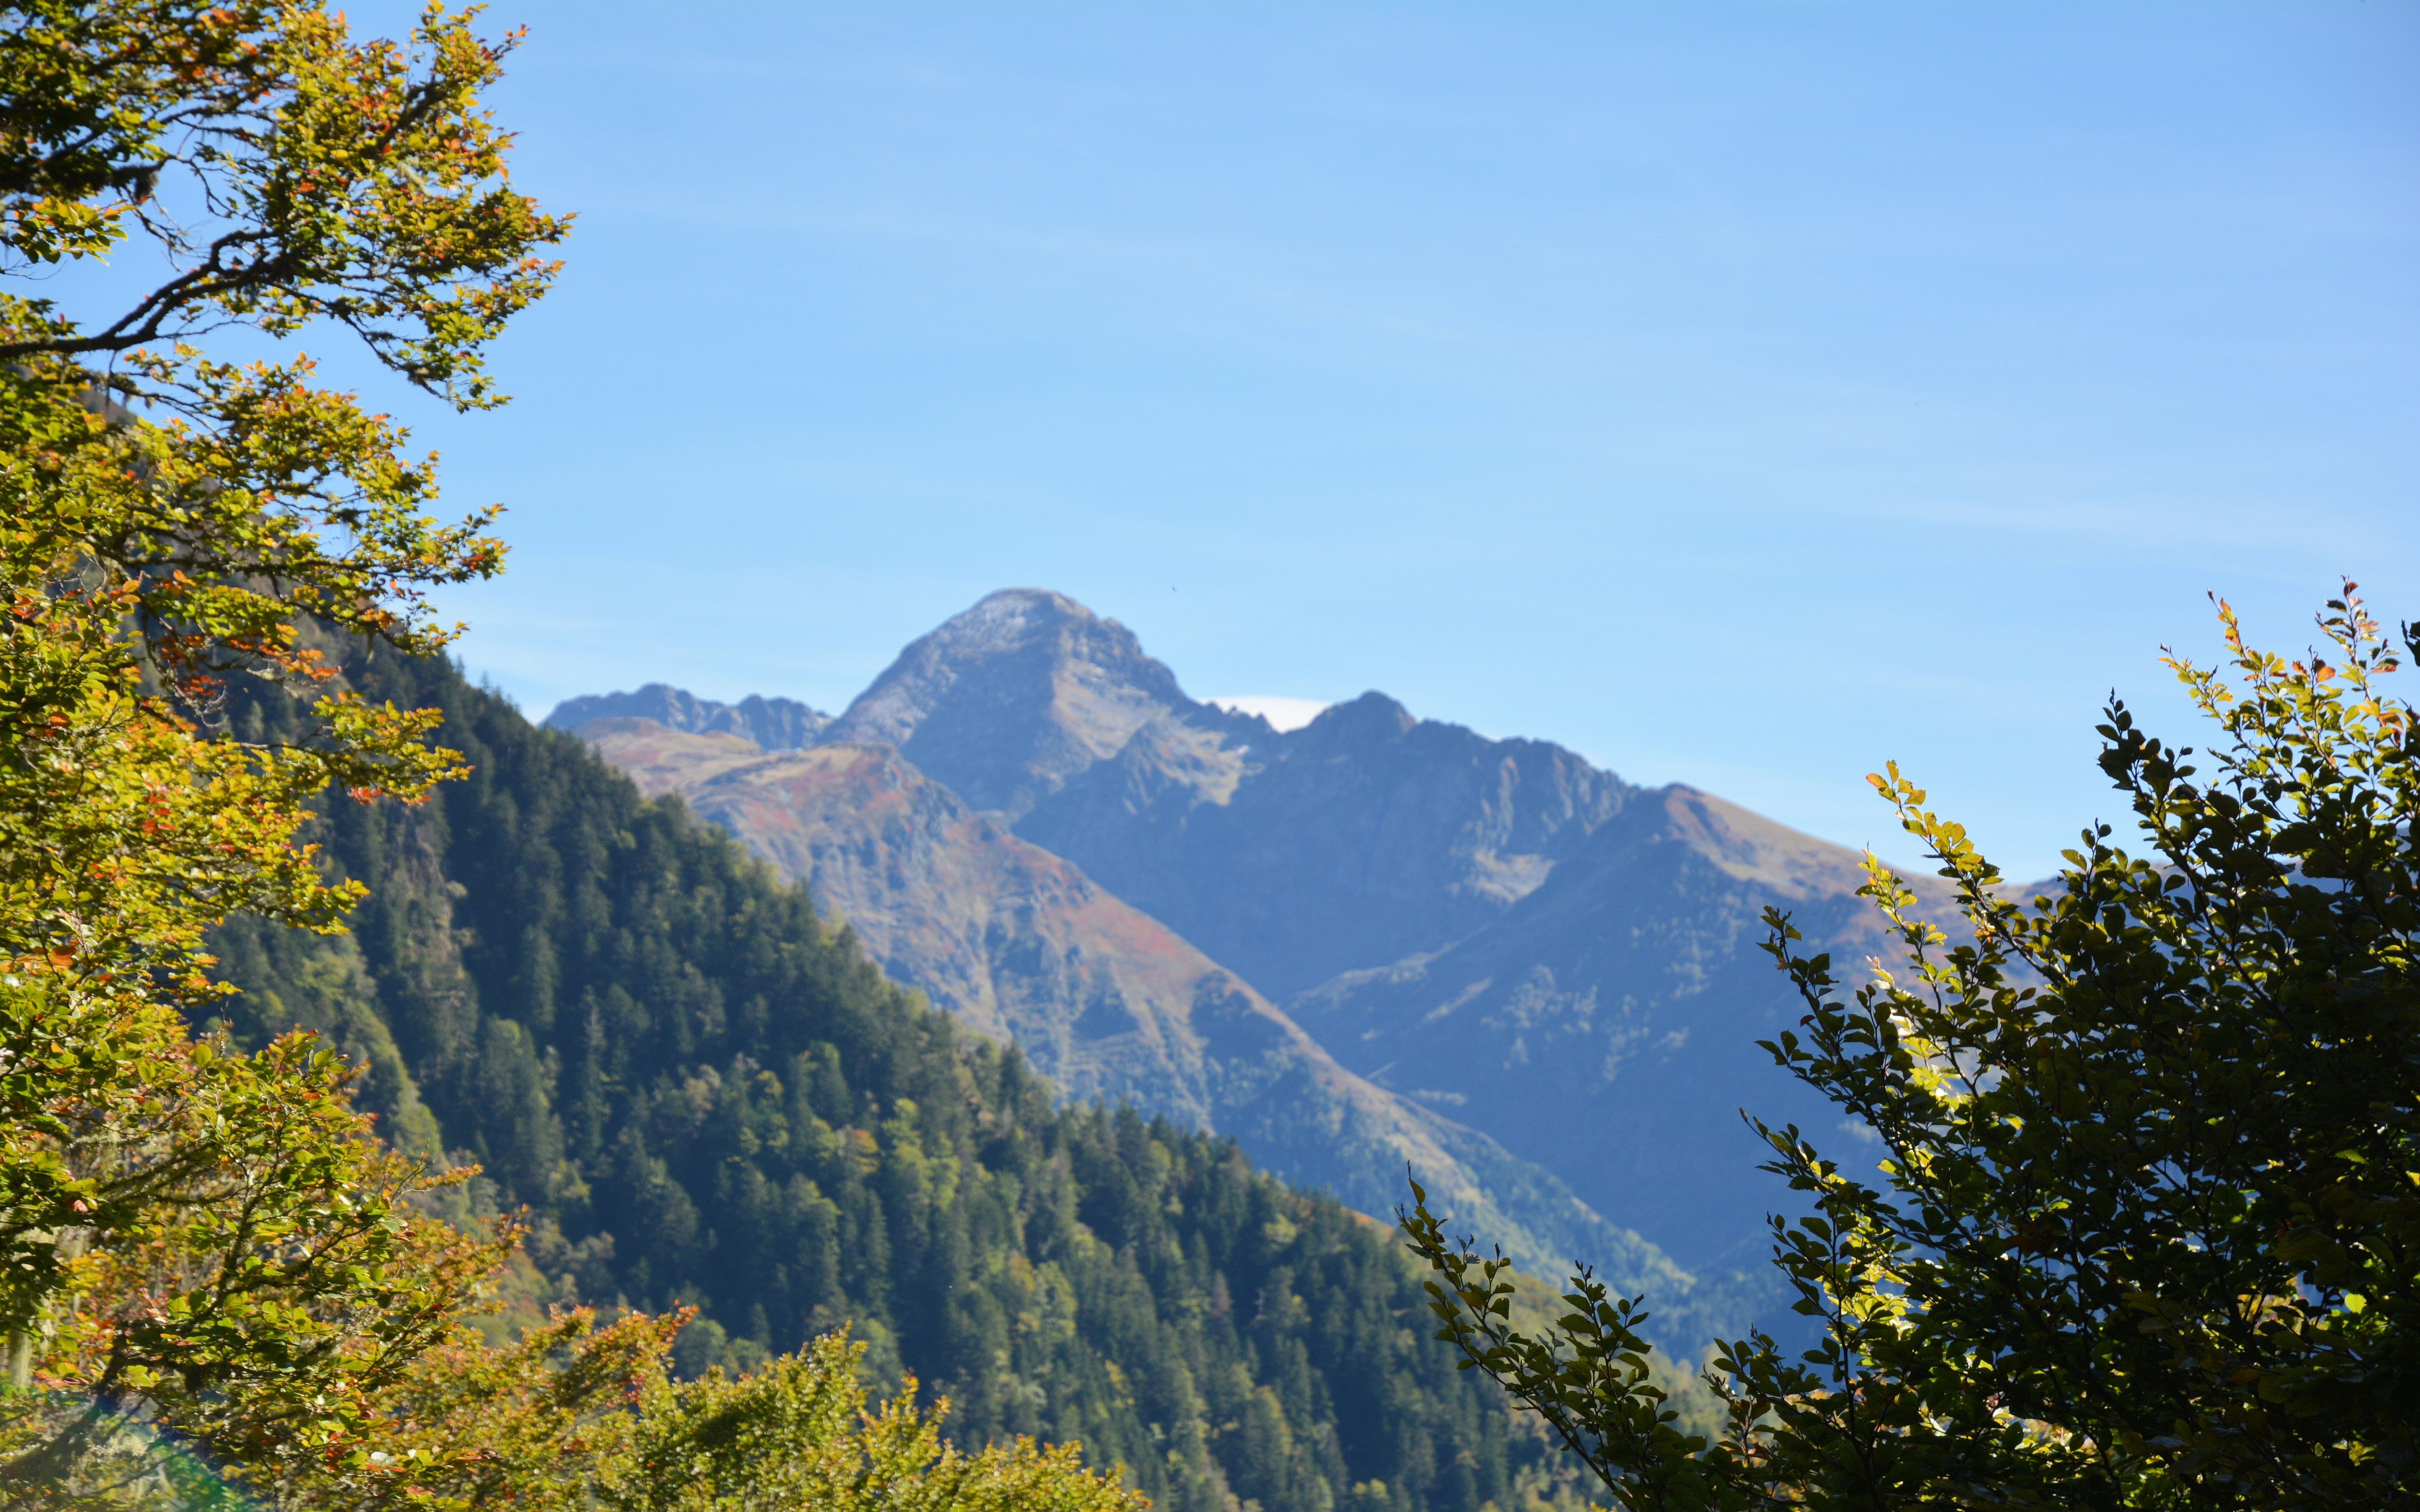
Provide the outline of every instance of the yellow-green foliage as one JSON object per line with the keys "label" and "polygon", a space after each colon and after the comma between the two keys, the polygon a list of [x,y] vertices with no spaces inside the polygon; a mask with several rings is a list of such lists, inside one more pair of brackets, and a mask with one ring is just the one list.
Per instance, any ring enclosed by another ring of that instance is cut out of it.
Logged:
{"label": "yellow-green foliage", "polygon": [[1137,1512],[1147,1504],[1106,1476],[1087,1473],[1073,1443],[1043,1448],[1022,1437],[967,1456],[943,1443],[939,1431],[947,1400],[926,1413],[915,1408],[913,1379],[892,1399],[870,1408],[856,1366],[864,1348],[836,1334],[817,1339],[802,1353],[780,1357],[754,1373],[734,1380],[716,1368],[695,1381],[659,1384],[642,1398],[628,1458],[598,1484],[598,1500],[616,1512],[745,1512],[810,1506],[846,1512]]}
{"label": "yellow-green foliage", "polygon": [[940,1441],[947,1402],[920,1412],[912,1379],[892,1400],[871,1405],[861,1380],[862,1346],[835,1332],[737,1379],[717,1368],[693,1381],[674,1381],[666,1365],[683,1318],[628,1314],[603,1327],[584,1309],[558,1313],[507,1345],[489,1346],[463,1329],[425,1355],[381,1400],[373,1452],[345,1460],[299,1464],[267,1490],[278,1504],[467,1512],[508,1504],[522,1512],[738,1512],[755,1508],[829,1512],[1141,1512],[1148,1502],[1081,1465],[1077,1444],[1042,1448],[1022,1438],[964,1455]]}
{"label": "yellow-green foliage", "polygon": [[[350,40],[341,17],[307,4],[44,1],[0,7],[0,1312],[11,1393],[0,1412],[0,1497],[102,1504],[159,1489],[122,1462],[157,1428],[260,1477],[359,1453],[380,1393],[451,1326],[510,1236],[465,1237],[418,1214],[422,1172],[367,1141],[337,1058],[299,1038],[237,1056],[186,1028],[223,992],[207,980],[203,933],[238,910],[320,932],[334,929],[357,890],[329,886],[295,835],[309,799],[333,786],[415,800],[459,764],[424,743],[429,717],[337,694],[316,699],[306,739],[273,746],[231,739],[215,725],[230,680],[260,678],[308,690],[325,676],[293,628],[302,613],[423,653],[447,640],[420,600],[427,586],[491,574],[502,556],[482,515],[450,527],[429,517],[434,474],[390,421],[312,383],[308,359],[233,366],[191,343],[229,325],[284,337],[318,319],[348,328],[405,378],[468,408],[495,402],[479,373],[480,347],[552,276],[530,253],[563,230],[504,183],[504,141],[477,105],[502,57],[457,14],[430,8],[408,47]],[[168,261],[170,276],[127,307],[86,321],[46,298],[45,265],[97,257],[132,241]]]}

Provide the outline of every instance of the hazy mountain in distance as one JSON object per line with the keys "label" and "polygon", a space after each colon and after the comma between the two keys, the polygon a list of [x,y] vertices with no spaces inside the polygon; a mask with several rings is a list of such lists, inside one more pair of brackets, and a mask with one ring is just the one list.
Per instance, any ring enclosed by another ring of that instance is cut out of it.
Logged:
{"label": "hazy mountain in distance", "polygon": [[[1194,702],[1125,629],[1055,594],[999,593],[911,646],[874,687],[927,689],[914,702],[962,733],[949,754],[985,791],[1019,793],[1014,826],[1278,1000],[1343,1064],[1496,1137],[1560,1176],[1586,1202],[1697,1265],[1762,1243],[1762,1215],[1789,1195],[1752,1168],[1763,1157],[1739,1109],[1843,1139],[1838,1116],[1756,1047],[1803,1011],[1761,945],[1767,903],[1795,909],[1812,949],[1831,949],[1845,966],[1885,949],[1878,915],[1859,897],[1861,857],[1690,789],[1639,790],[1552,742],[1487,738],[1458,725],[1419,718],[1379,692],[1331,706],[1290,733]],[[1057,724],[1098,732],[1090,745],[1057,745],[1047,785],[1032,782],[1026,732]],[[1928,877],[1918,887],[1947,915],[1946,893]],[[980,738],[999,708],[1003,738]]]}
{"label": "hazy mountain in distance", "polygon": [[1126,628],[1054,592],[1001,590],[909,645],[821,738],[891,745],[976,808],[992,811],[1275,996],[1305,989],[1348,969],[1382,965],[1468,933],[1499,915],[1618,809],[1632,789],[1564,748],[1534,740],[1491,741],[1459,726],[1414,719],[1398,702],[1374,693],[1326,709],[1306,727],[1281,733],[1262,719],[1192,700]]}
{"label": "hazy mountain in distance", "polygon": [[576,732],[650,795],[671,792],[793,878],[810,880],[819,908],[847,922],[886,973],[993,1040],[1016,1043],[1065,1095],[1122,1103],[1232,1136],[1256,1163],[1295,1183],[1329,1190],[1368,1213],[1386,1213],[1402,1199],[1407,1167],[1467,1226],[1540,1273],[1586,1257],[1656,1300],[1676,1340],[1693,1329],[1737,1327],[1751,1312],[1745,1297],[1696,1283],[1646,1241],[1593,1213],[1546,1170],[1512,1158],[1491,1138],[1348,1072],[1255,989],[1160,923],[1101,888],[1071,863],[1009,832],[995,816],[977,812],[891,748],[833,741],[807,750],[767,753],[730,734],[679,733],[647,719],[602,718]]}
{"label": "hazy mountain in distance", "polygon": [[718,733],[742,736],[766,751],[797,748],[811,745],[831,722],[831,717],[796,700],[751,695],[735,705],[702,699],[666,684],[653,683],[635,691],[573,698],[557,705],[545,723],[566,731],[599,717],[635,717],[652,719],[675,731],[702,733]]}

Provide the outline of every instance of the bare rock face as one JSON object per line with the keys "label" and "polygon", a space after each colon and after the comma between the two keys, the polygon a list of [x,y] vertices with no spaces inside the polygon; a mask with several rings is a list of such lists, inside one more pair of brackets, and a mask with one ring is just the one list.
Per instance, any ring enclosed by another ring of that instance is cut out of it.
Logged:
{"label": "bare rock face", "polygon": [[1056,593],[1019,589],[996,593],[908,646],[825,733],[826,740],[892,746],[973,807],[1016,818],[1073,777],[1122,750],[1140,728],[1173,711],[1198,709],[1165,666],[1144,655],[1132,631]]}
{"label": "bare rock face", "polygon": [[1330,707],[1304,728],[1280,734],[1259,721],[1214,726],[1181,710],[1143,727],[1119,754],[1073,778],[1017,824],[1018,832],[1078,862],[1095,877],[1274,995],[1302,991],[1343,971],[1381,965],[1469,934],[1503,914],[1619,810],[1634,789],[1550,742],[1488,739],[1460,726],[1414,718],[1398,702],[1374,692]]}
{"label": "bare rock face", "polygon": [[[1776,1127],[1796,1120],[1821,1147],[1847,1160],[1864,1153],[1860,1134],[1840,1128],[1840,1112],[1786,1074],[1757,1043],[1794,1025],[1805,1008],[1761,946],[1766,905],[1792,913],[1810,949],[1830,949],[1844,979],[1864,957],[1896,955],[1880,916],[1855,890],[1866,880],[1860,854],[1807,837],[1699,790],[1679,785],[1641,795],[1500,918],[1466,938],[1378,969],[1349,973],[1291,1000],[1287,1008],[1348,1067],[1495,1135],[1516,1154],[1549,1164],[1589,1202],[1637,1226],[1692,1264],[1710,1263],[1758,1233],[1763,1214],[1790,1195],[1752,1173],[1762,1147],[1737,1117],[1743,1105]],[[1910,877],[1925,913],[1945,921],[1955,917],[1946,883]]]}
{"label": "bare rock face", "polygon": [[570,699],[557,705],[544,723],[569,731],[599,718],[632,717],[651,719],[675,732],[735,734],[768,751],[809,746],[831,721],[830,717],[795,700],[750,695],[736,705],[698,698],[681,689],[659,683],[645,685],[634,693],[620,692]]}

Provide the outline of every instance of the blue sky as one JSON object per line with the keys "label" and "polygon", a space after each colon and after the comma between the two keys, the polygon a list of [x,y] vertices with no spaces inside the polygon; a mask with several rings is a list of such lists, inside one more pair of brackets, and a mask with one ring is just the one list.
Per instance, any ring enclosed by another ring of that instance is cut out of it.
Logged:
{"label": "blue sky", "polygon": [[498,0],[489,20],[531,28],[496,104],[521,134],[520,183],[580,219],[562,285],[501,347],[512,408],[459,423],[403,398],[396,408],[444,453],[457,502],[506,501],[511,574],[448,604],[473,623],[464,657],[537,715],[560,697],[667,680],[713,697],[778,692],[837,709],[913,637],[997,586],[1053,586],[1129,625],[1196,694],[1337,699],[1381,687],[1421,715],[1563,742],[1637,781],[1692,781],[1829,839],[1907,854],[1860,776],[1898,758],[2014,872],[2036,875],[2112,798],[2091,763],[2096,708],[2112,686],[2188,736],[2157,652],[2215,647],[2205,591],[2229,595],[2270,643],[2297,647],[2339,572],[2361,576],[2389,616],[2420,618],[2420,10],[2409,5],[1982,6],[621,5]]}

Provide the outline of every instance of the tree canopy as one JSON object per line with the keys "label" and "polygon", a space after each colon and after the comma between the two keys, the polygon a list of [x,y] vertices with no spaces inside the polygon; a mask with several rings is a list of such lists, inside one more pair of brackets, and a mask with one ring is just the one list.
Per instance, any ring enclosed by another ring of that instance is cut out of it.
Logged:
{"label": "tree canopy", "polygon": [[[282,1473],[297,1456],[355,1453],[374,1393],[445,1331],[507,1239],[461,1235],[416,1216],[419,1168],[363,1140],[338,1057],[298,1039],[236,1057],[189,1036],[187,1021],[223,993],[204,975],[203,932],[239,909],[319,931],[336,927],[353,891],[327,885],[295,835],[308,797],[333,785],[412,798],[457,768],[418,715],[335,694],[318,700],[307,738],[275,747],[244,742],[213,726],[230,677],[308,685],[322,673],[293,629],[304,613],[426,651],[444,642],[420,597],[428,586],[493,573],[502,557],[483,514],[449,527],[431,518],[432,466],[402,455],[403,432],[348,395],[313,387],[308,359],[231,364],[195,344],[230,327],[287,337],[321,319],[352,329],[388,366],[467,407],[497,402],[479,375],[480,347],[553,273],[532,255],[565,228],[504,183],[504,141],[477,105],[504,52],[474,37],[466,15],[431,8],[407,46],[349,39],[340,18],[303,5],[155,3],[14,5],[0,12],[0,1304],[12,1385],[0,1486],[17,1499],[105,1494],[123,1480],[103,1470],[131,1416],[176,1430],[209,1453]],[[29,280],[141,239],[166,255],[173,274],[105,324],[83,322]]]}
{"label": "tree canopy", "polygon": [[1768,1050],[1882,1141],[1881,1180],[1860,1179],[1797,1128],[1754,1124],[1811,1214],[1774,1224],[1775,1257],[1824,1336],[1794,1360],[1761,1335],[1718,1345],[1707,1374],[1730,1414],[1719,1438],[1683,1432],[1649,1375],[1637,1306],[1581,1272],[1554,1329],[1513,1327],[1501,1267],[1450,1238],[1417,1189],[1406,1232],[1435,1273],[1429,1288],[1443,1339],[1542,1415],[1628,1507],[2010,1505],[2228,1507],[2410,1505],[2420,1481],[2412,1452],[2420,1412],[2420,872],[2413,844],[2420,797],[2412,709],[2381,686],[2420,644],[2407,624],[2400,656],[2348,583],[2319,618],[2324,645],[2297,661],[2255,650],[2220,605],[2233,680],[2171,654],[2167,662],[2217,734],[2200,756],[2149,735],[2113,697],[2100,764],[2132,808],[2145,853],[2119,849],[2106,823],[2086,829],[2053,893],[2020,902],[1960,825],[1938,815],[1896,766],[1871,779],[1957,887],[1965,925],[1957,938],[1916,917],[1906,884],[1876,863],[1866,891],[1889,918],[1906,954],[1843,999],[1833,962],[1793,953],[1788,918],[1772,915],[1773,951],[1807,1010]]}

